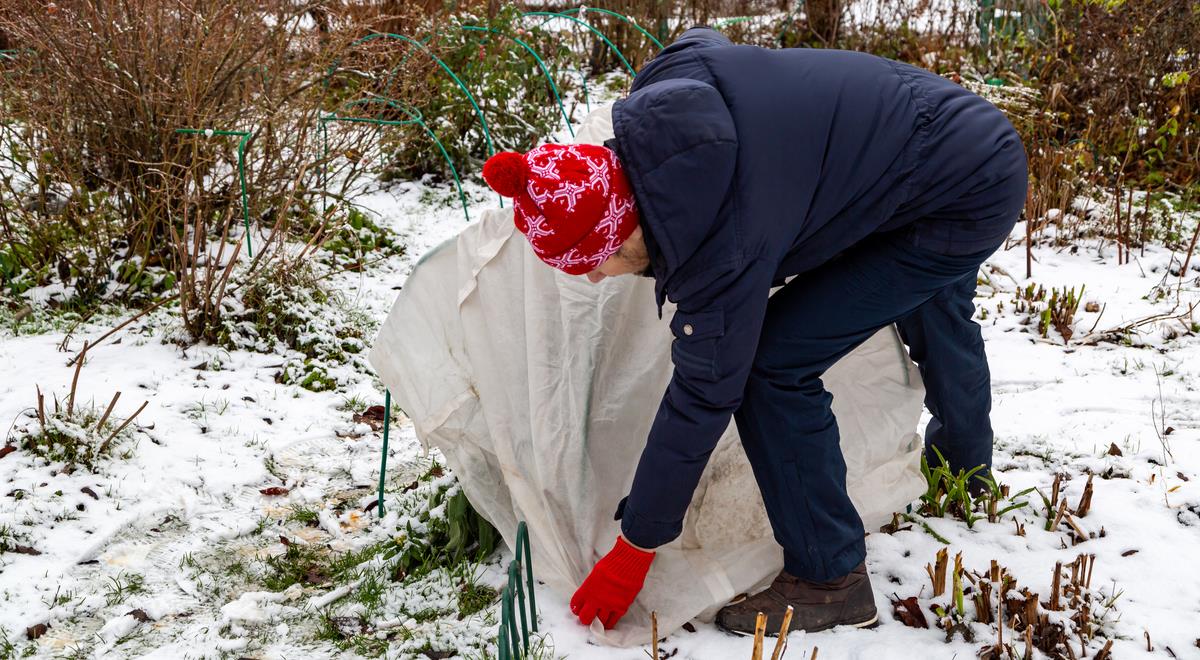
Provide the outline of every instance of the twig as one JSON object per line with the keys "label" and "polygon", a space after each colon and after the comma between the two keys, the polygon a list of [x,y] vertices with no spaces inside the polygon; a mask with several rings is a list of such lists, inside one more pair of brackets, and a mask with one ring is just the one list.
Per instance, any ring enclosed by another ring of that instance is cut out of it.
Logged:
{"label": "twig", "polygon": [[97,451],[97,455],[103,454],[113,439],[122,431],[145,409],[148,404],[146,400],[137,410],[134,414],[125,420],[100,446]]}
{"label": "twig", "polygon": [[117,391],[111,400],[110,403],[95,427],[95,432],[100,432],[115,406],[121,395],[121,391]]}
{"label": "twig", "polygon": [[[118,325],[103,335],[92,344],[92,349],[123,328],[133,322],[158,308],[177,299],[179,295],[175,294],[158,302],[142,311]],[[80,359],[85,351],[81,351],[68,362],[68,367]]]}
{"label": "twig", "polygon": [[44,400],[44,396],[40,389],[40,386],[34,385],[37,392],[37,411],[39,423],[43,431],[45,430],[45,419]]}
{"label": "twig", "polygon": [[772,655],[772,660],[780,660],[787,645],[787,639],[794,610],[790,604],[785,612],[779,635],[776,642]]}
{"label": "twig", "polygon": [[660,660],[658,645],[658,625],[656,612],[652,611],[651,613],[652,629],[652,660]]}
{"label": "twig", "polygon": [[71,418],[73,414],[78,378],[89,347],[89,343],[85,340],[83,348],[76,357],[75,369],[67,406],[67,418]]}
{"label": "twig", "polygon": [[758,612],[756,620],[755,632],[752,656],[752,660],[762,660],[763,645],[767,618],[763,612]]}

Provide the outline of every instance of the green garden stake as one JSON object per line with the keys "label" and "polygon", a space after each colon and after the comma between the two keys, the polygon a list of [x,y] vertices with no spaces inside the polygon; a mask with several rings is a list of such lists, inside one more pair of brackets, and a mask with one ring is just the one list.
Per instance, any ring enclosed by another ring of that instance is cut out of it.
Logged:
{"label": "green garden stake", "polygon": [[174,131],[178,133],[204,135],[205,137],[222,136],[241,136],[238,146],[238,166],[242,205],[248,256],[252,259],[253,255],[246,183],[245,174],[245,150],[252,133],[245,131],[235,131],[189,128],[181,128]]}
{"label": "green garden stake", "polygon": [[377,505],[378,517],[383,518],[385,512],[384,505],[385,480],[389,438],[390,418],[390,410],[391,406],[390,395],[390,390],[385,390],[385,402],[383,436],[383,445],[381,456],[380,472]]}
{"label": "green garden stake", "polygon": [[598,36],[617,56],[627,69],[632,77],[637,73],[624,56],[622,52],[600,31],[586,22],[565,13],[561,13],[538,11],[524,13],[523,16],[542,16],[547,17],[542,24],[544,24],[556,18],[567,19],[584,27]]}
{"label": "green garden stake", "polygon": [[525,41],[492,28],[470,25],[460,25],[460,30],[486,32],[510,39],[526,50],[535,60],[543,75],[548,82],[572,138],[575,134],[571,122],[560,96],[559,90],[544,61],[534,49]]}

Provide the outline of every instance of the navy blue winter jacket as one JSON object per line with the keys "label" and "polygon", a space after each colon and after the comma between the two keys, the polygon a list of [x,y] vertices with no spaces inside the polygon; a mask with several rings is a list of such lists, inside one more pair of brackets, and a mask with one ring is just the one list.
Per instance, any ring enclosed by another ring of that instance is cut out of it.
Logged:
{"label": "navy blue winter jacket", "polygon": [[952,82],[913,67],[863,53],[808,49],[771,50],[731,44],[722,34],[707,28],[693,28],[654,58],[636,76],[630,95],[613,106],[614,147],[632,184],[646,235],[660,308],[665,296],[678,305],[672,323],[674,373],[657,414],[628,496],[619,508],[623,534],[635,545],[652,548],[676,539],[704,466],[741,401],[758,342],[770,288],[787,277],[811,270],[873,233],[901,228],[918,247],[949,254],[971,254],[999,245],[1020,209],[989,203],[989,198],[1013,200],[1015,186],[1023,192],[1027,174],[1023,148],[1013,128],[996,107]]}

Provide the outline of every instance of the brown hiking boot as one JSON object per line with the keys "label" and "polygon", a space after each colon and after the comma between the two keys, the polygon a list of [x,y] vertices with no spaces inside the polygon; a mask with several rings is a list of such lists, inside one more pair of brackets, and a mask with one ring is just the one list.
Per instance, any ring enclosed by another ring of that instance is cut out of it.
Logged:
{"label": "brown hiking boot", "polygon": [[824,584],[805,581],[782,571],[767,589],[745,599],[726,606],[719,611],[716,620],[718,626],[733,633],[750,635],[754,633],[758,612],[767,614],[766,632],[770,636],[778,635],[786,609],[790,604],[794,609],[790,629],[816,632],[842,625],[858,627],[872,627],[877,621],[877,611],[871,586],[864,562],[842,578]]}

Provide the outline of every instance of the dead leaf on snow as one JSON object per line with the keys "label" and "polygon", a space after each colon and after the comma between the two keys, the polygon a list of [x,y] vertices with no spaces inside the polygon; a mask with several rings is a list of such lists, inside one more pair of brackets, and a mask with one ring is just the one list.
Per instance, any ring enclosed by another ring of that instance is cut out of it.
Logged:
{"label": "dead leaf on snow", "polygon": [[36,640],[44,635],[50,627],[47,623],[40,623],[26,628],[26,637],[30,640]]}
{"label": "dead leaf on snow", "polygon": [[290,491],[290,489],[282,486],[273,486],[265,488],[259,490],[260,493],[265,496],[280,496],[287,495]]}
{"label": "dead leaf on snow", "polygon": [[915,596],[901,599],[893,593],[892,607],[895,618],[903,623],[907,626],[917,628],[929,628],[928,622]]}

